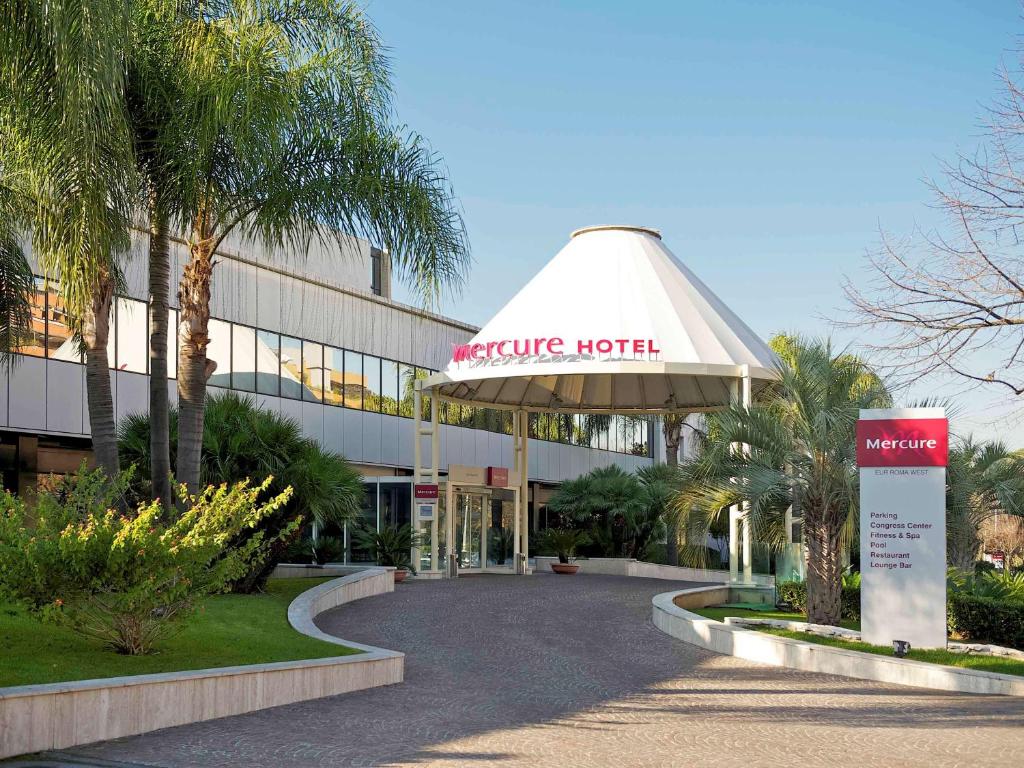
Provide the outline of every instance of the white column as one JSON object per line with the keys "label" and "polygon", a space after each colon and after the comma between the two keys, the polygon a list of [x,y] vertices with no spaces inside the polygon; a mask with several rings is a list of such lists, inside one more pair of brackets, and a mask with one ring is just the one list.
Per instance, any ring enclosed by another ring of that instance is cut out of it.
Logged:
{"label": "white column", "polygon": [[735,506],[729,507],[729,563],[730,583],[737,583],[739,579],[738,565],[739,563],[739,533],[738,529],[739,509]]}
{"label": "white column", "polygon": [[[750,510],[750,502],[746,500],[743,504],[743,581],[748,584],[753,583],[752,572],[752,530]],[[752,381],[749,371],[749,366],[744,365],[742,369],[742,403],[745,408],[749,408],[752,403]],[[741,449],[746,456],[750,456],[750,445],[744,444]]]}
{"label": "white column", "polygon": [[521,411],[513,411],[513,432],[512,436],[513,446],[513,467],[514,471],[520,479],[520,487],[515,489],[514,498],[513,531],[513,544],[512,563],[514,572],[518,571],[520,544],[520,514],[521,480],[523,469],[523,463],[521,452],[520,432],[522,428]]}
{"label": "white column", "polygon": [[[431,398],[431,483],[439,488],[440,437],[439,420],[439,400],[435,393]],[[431,524],[431,569],[435,571],[439,568],[438,536],[439,528],[439,509],[440,499],[438,499],[438,506],[434,511],[434,515]]]}

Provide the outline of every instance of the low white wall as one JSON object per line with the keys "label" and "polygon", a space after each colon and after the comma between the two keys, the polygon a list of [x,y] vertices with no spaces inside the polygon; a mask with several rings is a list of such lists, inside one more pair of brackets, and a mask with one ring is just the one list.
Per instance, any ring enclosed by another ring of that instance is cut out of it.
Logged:
{"label": "low white wall", "polygon": [[352,564],[348,565],[340,564],[315,565],[305,564],[292,564],[282,563],[277,565],[272,573],[270,578],[319,578],[335,576],[342,576],[377,569],[394,570],[394,567],[388,567],[364,564],[360,565]]}
{"label": "low white wall", "polygon": [[394,590],[393,575],[387,569],[370,569],[319,585],[299,596],[288,608],[289,621],[299,632],[326,641],[359,649],[364,652],[346,656],[60,683],[0,688],[0,758],[100,741],[368,688],[402,682],[404,675],[404,653],[349,642],[323,633],[312,623],[317,613],[353,600]]}
{"label": "low white wall", "polygon": [[[711,583],[728,583],[730,578],[729,571],[690,568],[645,562],[630,558],[589,558],[576,560],[575,564],[579,565],[581,573],[628,576],[669,580],[706,582]],[[549,571],[551,562],[557,562],[557,557],[537,556],[535,560],[537,570]],[[769,575],[755,574],[752,579],[755,585],[774,586],[774,576]]]}
{"label": "low white wall", "polygon": [[958,692],[1024,696],[1024,678],[884,656],[797,640],[739,628],[706,618],[678,607],[674,601],[676,597],[715,588],[710,587],[664,593],[653,597],[652,620],[656,627],[677,639],[716,652],[770,665],[918,687]]}

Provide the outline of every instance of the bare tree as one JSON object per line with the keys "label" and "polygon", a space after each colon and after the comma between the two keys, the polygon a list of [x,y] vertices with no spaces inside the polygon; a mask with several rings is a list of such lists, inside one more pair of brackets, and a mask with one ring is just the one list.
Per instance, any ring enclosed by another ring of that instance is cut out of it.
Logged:
{"label": "bare tree", "polygon": [[1002,514],[993,516],[982,524],[980,534],[983,547],[986,552],[1003,552],[1005,557],[1004,566],[1008,570],[1015,567],[1015,563],[1024,562],[1024,519],[1013,515]]}
{"label": "bare tree", "polygon": [[914,238],[898,239],[883,235],[881,247],[868,257],[873,278],[863,288],[847,280],[844,289],[854,309],[853,318],[845,323],[878,331],[865,346],[884,362],[900,366],[893,372],[907,381],[935,372],[949,373],[980,386],[989,386],[1016,396],[1024,395],[1024,252],[1019,229],[1024,220],[1024,94],[1008,70],[1001,75],[1001,96],[988,113],[984,146],[973,156],[962,155],[944,168],[942,179],[930,183],[938,207],[945,212],[948,225],[943,233],[918,232]]}

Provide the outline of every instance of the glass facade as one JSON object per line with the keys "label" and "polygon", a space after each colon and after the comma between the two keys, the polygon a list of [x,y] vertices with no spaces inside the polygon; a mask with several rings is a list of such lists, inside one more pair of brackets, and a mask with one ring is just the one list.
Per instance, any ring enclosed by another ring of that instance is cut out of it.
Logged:
{"label": "glass facade", "polygon": [[[410,418],[414,415],[414,381],[427,378],[434,371],[407,363],[335,347],[317,341],[297,338],[215,318],[209,321],[208,358],[216,363],[209,385]],[[560,414],[530,414],[528,425],[530,438],[642,456],[651,456],[650,438],[652,420],[646,417]],[[78,342],[71,334],[66,313],[55,284],[38,277],[31,301],[32,319],[30,330],[21,338],[16,351],[21,354],[82,363]],[[122,371],[144,374],[148,372],[148,310],[145,302],[119,296],[112,310],[108,352],[112,367]],[[439,409],[442,424],[511,435],[511,412],[446,403]],[[176,378],[177,310],[170,310],[168,376]],[[430,418],[429,397],[423,397],[423,418]]]}

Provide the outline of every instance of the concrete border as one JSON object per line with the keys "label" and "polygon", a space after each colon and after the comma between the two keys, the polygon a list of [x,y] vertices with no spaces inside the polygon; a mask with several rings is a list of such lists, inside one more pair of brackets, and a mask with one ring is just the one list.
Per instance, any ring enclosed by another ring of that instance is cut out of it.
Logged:
{"label": "concrete border", "polygon": [[1024,678],[1020,677],[883,656],[792,639],[746,629],[709,619],[681,608],[675,602],[676,597],[683,597],[688,602],[717,587],[703,587],[658,594],[652,600],[652,621],[658,629],[678,639],[711,651],[769,665],[924,688],[967,693],[1024,696]]}
{"label": "concrete border", "polygon": [[404,679],[404,653],[353,643],[325,634],[314,625],[316,614],[359,598],[394,591],[393,575],[385,568],[373,568],[327,582],[302,593],[288,607],[289,622],[299,632],[320,640],[359,649],[362,653],[344,656],[90,680],[0,688],[0,759],[40,751],[58,749],[212,719],[399,682]]}
{"label": "concrete border", "polygon": [[[729,571],[691,568],[644,562],[631,558],[582,558],[575,561],[580,567],[580,573],[625,576],[671,580],[727,584],[730,580]],[[550,562],[557,562],[557,558],[549,556],[535,556],[536,570],[550,571]],[[775,580],[773,575],[753,574],[753,584],[757,586],[774,586]]]}

